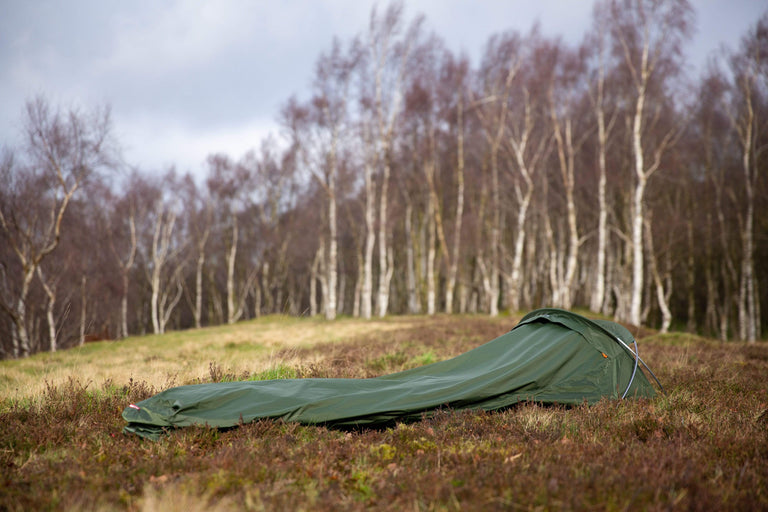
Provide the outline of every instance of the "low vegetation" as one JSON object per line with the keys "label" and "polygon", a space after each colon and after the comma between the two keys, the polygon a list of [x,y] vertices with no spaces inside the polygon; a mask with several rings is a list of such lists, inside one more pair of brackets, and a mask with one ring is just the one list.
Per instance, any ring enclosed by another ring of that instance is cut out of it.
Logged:
{"label": "low vegetation", "polygon": [[[669,393],[651,400],[611,401],[568,409],[525,404],[498,413],[440,411],[434,417],[381,430],[346,431],[266,420],[225,431],[201,427],[177,430],[155,443],[122,433],[121,409],[173,384],[244,379],[308,377],[371,377],[454,356],[495,337],[514,325],[514,318],[436,317],[373,323],[347,319],[337,322],[267,319],[231,327],[197,331],[174,334],[153,339],[166,357],[181,368],[164,383],[144,381],[141,366],[112,379],[94,380],[98,372],[85,367],[111,367],[149,341],[145,337],[89,348],[99,353],[71,374],[46,374],[41,387],[26,388],[25,369],[36,368],[47,354],[0,363],[5,389],[0,402],[0,510],[367,510],[471,510],[548,509],[752,510],[768,508],[768,354],[767,344],[723,344],[683,334],[647,335],[641,341],[641,353],[657,374]],[[288,333],[304,331],[303,342],[276,336],[270,348],[244,347],[237,359],[226,359],[227,345],[263,341],[276,322]],[[82,354],[72,351],[56,355],[64,368]],[[14,375],[16,388],[9,393],[8,375]],[[220,341],[238,331],[238,341]],[[42,369],[26,373],[39,380]],[[220,351],[202,349],[224,343]]]}

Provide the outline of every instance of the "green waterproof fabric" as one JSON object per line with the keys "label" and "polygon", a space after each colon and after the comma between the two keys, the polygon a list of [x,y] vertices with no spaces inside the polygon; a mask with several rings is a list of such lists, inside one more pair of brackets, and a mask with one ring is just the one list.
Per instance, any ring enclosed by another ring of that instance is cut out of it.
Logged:
{"label": "green waterproof fabric", "polygon": [[[202,384],[174,387],[124,409],[123,417],[128,423],[124,430],[153,440],[169,429],[193,425],[207,425],[213,427],[231,427],[265,418],[280,418],[305,424],[323,424],[333,426],[379,426],[395,421],[417,420],[439,408],[496,410],[524,401],[552,404],[592,404],[604,397],[617,399],[622,396],[633,374],[634,357],[616,338],[631,346],[634,340],[629,332],[618,324],[606,321],[593,321],[571,312],[555,309],[540,309],[529,314],[511,331],[477,348],[451,359],[396,373],[369,379],[292,379]],[[652,397],[656,393],[642,371],[638,368],[627,397]]]}

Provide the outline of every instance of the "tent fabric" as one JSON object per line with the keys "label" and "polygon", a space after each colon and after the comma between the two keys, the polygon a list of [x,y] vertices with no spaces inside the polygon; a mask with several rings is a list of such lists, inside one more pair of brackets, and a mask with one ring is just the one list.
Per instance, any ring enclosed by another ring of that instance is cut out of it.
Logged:
{"label": "tent fabric", "polygon": [[620,325],[607,321],[591,320],[571,312],[548,308],[530,312],[509,332],[472,350],[451,359],[396,373],[368,379],[309,378],[200,384],[174,387],[124,409],[123,418],[129,423],[123,431],[156,440],[166,431],[178,427],[197,425],[225,428],[266,418],[342,427],[379,426],[396,421],[417,420],[439,408],[497,410],[525,401],[547,404],[593,404],[604,397],[618,399],[632,381],[627,397],[654,397],[655,391],[641,370],[632,378],[635,358],[616,338],[629,345],[634,341],[630,333]]}

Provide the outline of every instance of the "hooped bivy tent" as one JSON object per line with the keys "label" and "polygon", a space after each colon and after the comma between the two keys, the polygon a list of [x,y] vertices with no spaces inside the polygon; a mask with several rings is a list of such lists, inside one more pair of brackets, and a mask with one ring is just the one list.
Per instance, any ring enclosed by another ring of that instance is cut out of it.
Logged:
{"label": "hooped bivy tent", "polygon": [[653,397],[656,392],[637,363],[645,364],[636,354],[637,346],[631,334],[623,327],[610,321],[592,320],[570,312],[556,309],[539,309],[528,314],[509,332],[472,350],[451,359],[396,373],[368,379],[309,378],[200,384],[174,387],[124,409],[123,418],[129,423],[123,430],[155,440],[165,431],[178,427],[197,425],[225,428],[265,418],[333,426],[380,426],[395,421],[417,420],[439,408],[497,410],[524,401],[548,404],[592,404],[603,398]]}

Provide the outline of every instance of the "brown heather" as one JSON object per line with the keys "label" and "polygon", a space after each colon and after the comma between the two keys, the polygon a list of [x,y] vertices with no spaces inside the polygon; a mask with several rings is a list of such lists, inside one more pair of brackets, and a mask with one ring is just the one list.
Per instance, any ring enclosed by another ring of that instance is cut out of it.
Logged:
{"label": "brown heather", "polygon": [[[382,430],[343,431],[267,420],[226,431],[199,427],[175,431],[156,443],[122,433],[121,409],[160,390],[140,381],[106,382],[98,386],[74,379],[47,385],[44,392],[29,399],[6,398],[0,404],[0,510],[398,510],[739,510],[768,510],[768,345],[722,344],[680,333],[641,338],[641,354],[656,372],[669,393],[651,400],[605,401],[591,407],[560,408],[525,404],[498,413],[440,411],[431,418]],[[500,334],[514,322],[473,317],[417,318],[408,328],[312,346],[289,347],[270,355],[272,361],[312,361],[292,366],[277,364],[272,371],[255,374],[232,372],[212,361],[208,373],[187,382],[283,376],[368,377],[452,357]]]}

